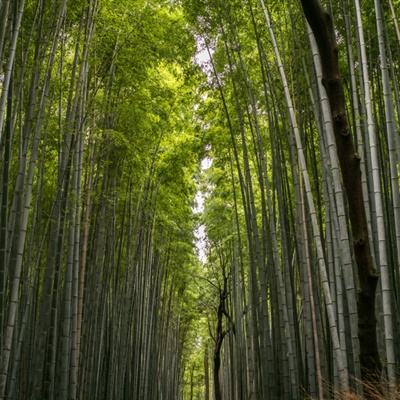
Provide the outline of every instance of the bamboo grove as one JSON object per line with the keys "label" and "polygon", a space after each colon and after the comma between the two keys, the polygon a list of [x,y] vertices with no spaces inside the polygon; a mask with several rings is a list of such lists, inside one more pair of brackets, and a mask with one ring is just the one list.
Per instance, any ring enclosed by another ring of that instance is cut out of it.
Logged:
{"label": "bamboo grove", "polygon": [[[191,295],[183,293],[193,264],[191,203],[194,187],[189,178],[196,167],[197,142],[189,129],[191,105],[176,94],[190,87],[191,63],[194,41],[185,30],[181,13],[153,2],[41,1],[9,1],[1,1],[1,27],[2,91],[0,116],[2,165],[1,196],[1,336],[0,399],[64,399],[159,398],[176,399],[180,380],[183,345],[191,317],[185,305]],[[158,376],[158,385],[148,384]],[[177,168],[183,173],[175,178]]]}
{"label": "bamboo grove", "polygon": [[217,400],[316,399],[340,398],[399,399],[400,331],[400,196],[399,191],[400,129],[400,4],[398,0],[279,1],[269,0],[0,0],[0,400],[51,399]]}
{"label": "bamboo grove", "polygon": [[249,1],[188,1],[188,6],[208,60],[207,74],[209,90],[205,96],[203,121],[209,136],[213,166],[205,175],[207,197],[204,219],[208,232],[209,259],[205,267],[214,286],[214,314],[207,353],[214,362],[214,399],[287,399],[339,397],[351,392],[367,398],[395,398],[399,360],[398,280],[399,276],[398,210],[399,192],[399,103],[398,80],[399,66],[398,3],[389,1],[360,2],[356,1],[325,2],[326,12],[318,1],[280,2]]}

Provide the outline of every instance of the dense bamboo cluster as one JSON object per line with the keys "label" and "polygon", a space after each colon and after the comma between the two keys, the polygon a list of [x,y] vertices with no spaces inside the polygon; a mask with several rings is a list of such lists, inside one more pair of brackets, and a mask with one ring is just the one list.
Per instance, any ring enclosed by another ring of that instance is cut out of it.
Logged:
{"label": "dense bamboo cluster", "polygon": [[[187,175],[196,166],[192,136],[183,136],[181,120],[191,107],[189,103],[180,105],[174,91],[182,85],[184,64],[190,65],[192,40],[184,33],[179,14],[151,3],[144,7],[132,2],[96,1],[43,1],[5,0],[0,2],[0,57],[1,61],[0,136],[1,177],[0,192],[0,399],[161,399],[177,400],[180,385],[184,342],[190,319],[183,309],[187,298],[184,293],[191,266],[193,225],[191,217],[192,183],[187,179],[173,179],[173,173],[179,169],[175,153],[194,161],[186,163]],[[160,19],[166,31],[173,26],[181,37],[189,40],[187,54],[172,39],[161,48],[160,42],[166,33],[155,29]],[[165,82],[162,77],[171,75],[175,57],[181,57],[181,76]],[[180,209],[174,213],[173,203]]]}
{"label": "dense bamboo cluster", "polygon": [[[229,296],[219,381],[213,385],[222,391],[221,399],[301,399],[307,396],[324,399],[340,392],[353,392],[370,398],[381,391],[383,398],[395,397],[400,356],[399,303],[399,156],[399,67],[398,4],[384,1],[367,2],[351,1],[327,2],[327,14],[315,0],[281,3],[263,0],[188,2],[188,9],[195,10],[197,32],[203,39],[209,66],[207,70],[210,92],[203,109],[219,106],[219,113],[205,117],[212,150],[213,167],[206,175],[210,188],[204,218],[209,238],[209,258],[205,267],[218,283],[223,279],[221,255],[229,262]],[[218,327],[218,315],[215,311],[210,323]],[[215,208],[225,215],[225,220],[215,213]],[[216,334],[209,340],[216,345]],[[235,331],[229,328],[234,320]],[[208,351],[211,360],[216,357]]]}
{"label": "dense bamboo cluster", "polygon": [[400,150],[400,57],[399,0],[281,1],[265,0],[0,0],[0,400],[120,400],[230,400],[327,399],[350,395],[391,399],[399,397],[400,333],[400,203],[399,180]]}

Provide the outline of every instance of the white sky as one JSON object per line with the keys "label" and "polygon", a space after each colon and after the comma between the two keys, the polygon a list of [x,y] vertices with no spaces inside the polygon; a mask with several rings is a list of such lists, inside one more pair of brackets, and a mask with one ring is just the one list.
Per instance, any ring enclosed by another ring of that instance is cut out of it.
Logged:
{"label": "white sky", "polygon": [[[194,233],[195,237],[195,243],[199,260],[204,264],[207,260],[207,237],[205,227],[202,223],[196,228]],[[193,211],[198,214],[201,214],[204,210],[204,203],[206,198],[208,194],[198,190],[195,196],[195,206],[193,207]],[[201,172],[202,173],[209,169],[212,165],[212,159],[207,156],[202,159],[200,166]]]}
{"label": "white sky", "polygon": [[[202,70],[209,80],[212,78],[213,74],[212,66],[210,61],[210,56],[207,49],[206,43],[203,37],[197,35],[195,36],[196,44],[196,53],[194,57],[194,63],[198,65]],[[214,52],[213,47],[209,45],[209,50],[212,56]]]}
{"label": "white sky", "polygon": [[[196,43],[196,53],[193,62],[199,66],[207,77],[209,79],[211,79],[213,73],[209,55],[204,38],[198,35],[195,36]],[[196,251],[199,259],[204,265],[207,261],[207,245],[208,241],[205,227],[202,223],[194,231]],[[204,212],[204,203],[208,194],[199,190],[195,196],[195,203],[193,210],[195,213],[200,214]],[[212,166],[212,159],[207,156],[202,159],[200,166],[201,174],[207,170]],[[211,146],[207,145],[205,150],[210,150]],[[210,50],[211,56],[214,52],[211,47]]]}

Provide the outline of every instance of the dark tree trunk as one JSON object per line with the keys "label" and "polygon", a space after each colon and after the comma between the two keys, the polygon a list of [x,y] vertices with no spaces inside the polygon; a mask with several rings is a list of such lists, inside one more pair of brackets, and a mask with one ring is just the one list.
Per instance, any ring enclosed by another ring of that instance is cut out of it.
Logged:
{"label": "dark tree trunk", "polygon": [[221,386],[219,378],[219,373],[221,362],[221,350],[224,338],[227,332],[223,328],[223,319],[224,315],[228,318],[228,314],[226,308],[226,300],[228,295],[227,282],[228,279],[225,272],[225,267],[223,267],[223,287],[219,289],[219,303],[217,313],[217,323],[215,341],[213,360],[213,368],[214,390],[215,400],[222,400],[222,395]]}
{"label": "dark tree trunk", "polygon": [[214,351],[213,361],[214,365],[213,372],[214,384],[214,388],[215,400],[222,400],[222,395],[220,382],[219,377],[219,373],[221,361],[221,353],[220,355],[223,339],[225,334],[222,330],[222,311],[220,314],[220,308],[219,306],[218,315],[217,330],[217,334]]}
{"label": "dark tree trunk", "polygon": [[303,10],[314,34],[319,50],[323,73],[323,84],[326,90],[330,105],[339,160],[341,168],[343,181],[348,202],[351,226],[354,243],[353,244],[358,271],[360,290],[358,297],[358,334],[360,345],[360,358],[362,381],[378,383],[382,367],[379,356],[377,345],[375,306],[375,295],[378,278],[372,259],[368,235],[366,215],[363,200],[361,181],[360,158],[355,149],[346,114],[344,90],[340,75],[338,59],[338,49],[331,17],[322,7],[318,0],[301,0]]}

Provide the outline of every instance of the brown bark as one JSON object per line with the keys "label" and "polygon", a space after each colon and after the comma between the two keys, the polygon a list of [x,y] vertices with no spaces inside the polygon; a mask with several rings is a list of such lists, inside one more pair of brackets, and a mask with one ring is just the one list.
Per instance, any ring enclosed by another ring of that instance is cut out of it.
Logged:
{"label": "brown bark", "polygon": [[223,319],[224,315],[229,321],[230,318],[227,312],[226,307],[226,301],[228,294],[227,280],[228,280],[227,276],[225,272],[225,268],[223,265],[223,284],[219,291],[219,303],[217,313],[217,323],[215,341],[213,359],[213,368],[214,390],[214,396],[215,400],[222,400],[222,395],[221,386],[219,378],[219,373],[221,362],[221,350],[224,338],[228,332],[223,329]]}
{"label": "brown bark", "polygon": [[355,149],[346,114],[345,98],[343,86],[340,74],[338,58],[338,49],[331,17],[322,7],[318,0],[301,0],[302,7],[308,22],[314,34],[319,50],[323,73],[322,82],[326,90],[330,106],[334,128],[335,138],[344,186],[347,197],[353,240],[353,246],[357,265],[360,288],[358,296],[358,336],[360,344],[361,379],[366,382],[378,382],[382,367],[379,356],[377,344],[375,306],[375,296],[378,278],[372,259],[368,236],[366,215],[363,200],[361,181],[360,158]]}
{"label": "brown bark", "polygon": [[224,337],[225,337],[226,333],[223,329],[222,324],[223,314],[223,310],[225,302],[224,296],[221,292],[220,297],[220,303],[218,308],[217,317],[217,332],[214,350],[213,360],[214,366],[213,371],[215,400],[222,400],[222,395],[219,377],[219,373],[221,362],[221,349]]}

